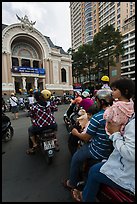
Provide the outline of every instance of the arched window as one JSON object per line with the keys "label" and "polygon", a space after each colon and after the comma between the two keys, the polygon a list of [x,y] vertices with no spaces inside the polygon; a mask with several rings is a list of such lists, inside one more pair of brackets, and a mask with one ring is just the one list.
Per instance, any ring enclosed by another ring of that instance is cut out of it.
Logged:
{"label": "arched window", "polygon": [[61,70],[61,76],[62,82],[66,82],[66,71],[63,67]]}

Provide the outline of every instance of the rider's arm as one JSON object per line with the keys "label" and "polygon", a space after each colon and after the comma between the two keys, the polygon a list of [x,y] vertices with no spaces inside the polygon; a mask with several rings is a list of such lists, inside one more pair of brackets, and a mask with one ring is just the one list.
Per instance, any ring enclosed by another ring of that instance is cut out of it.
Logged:
{"label": "rider's arm", "polygon": [[86,133],[79,133],[77,129],[75,128],[73,128],[71,132],[74,136],[76,136],[82,140],[87,142],[88,141],[91,139],[91,135],[90,135]]}
{"label": "rider's arm", "polygon": [[120,153],[122,157],[127,159],[131,161],[134,161],[135,159],[135,119],[132,119],[125,127],[125,131],[123,137],[120,132],[120,126],[119,128],[117,124],[115,126],[115,123],[111,124],[110,123],[108,127],[109,129],[109,133],[110,131],[111,135],[109,138],[113,141],[113,145]]}

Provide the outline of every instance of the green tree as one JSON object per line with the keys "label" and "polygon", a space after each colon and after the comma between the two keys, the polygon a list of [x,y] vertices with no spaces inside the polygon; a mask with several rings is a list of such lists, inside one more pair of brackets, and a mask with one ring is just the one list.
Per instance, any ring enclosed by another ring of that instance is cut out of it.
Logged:
{"label": "green tree", "polygon": [[[73,54],[73,63],[75,70],[78,75],[77,77],[81,76],[82,75],[86,75],[87,73],[89,81],[91,82],[91,80],[91,76],[93,72],[92,68],[93,70],[93,62],[92,58],[93,54],[92,47],[90,44],[85,44],[80,46],[79,45],[78,51]],[[91,84],[90,82],[90,87],[91,85]]]}
{"label": "green tree", "polygon": [[94,36],[93,42],[94,56],[94,60],[97,68],[99,69],[101,67],[99,66],[106,67],[108,71],[108,75],[109,77],[110,66],[115,66],[115,58],[120,56],[124,54],[124,48],[122,40],[123,38],[119,30],[115,30],[115,28],[111,25],[105,25],[107,26],[103,27],[101,31]]}

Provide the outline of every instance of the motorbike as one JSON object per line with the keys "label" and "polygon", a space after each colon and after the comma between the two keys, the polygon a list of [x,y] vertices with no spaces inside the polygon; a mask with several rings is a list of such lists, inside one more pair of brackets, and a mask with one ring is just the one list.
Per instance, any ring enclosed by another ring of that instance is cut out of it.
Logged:
{"label": "motorbike", "polygon": [[[100,190],[99,191],[96,197],[96,202],[109,202],[113,203],[122,202],[135,202],[135,196],[131,191],[123,189],[116,189],[118,188],[111,187],[106,184],[101,184]],[[82,168],[81,177],[81,181],[77,183],[77,189],[81,191],[82,191],[85,185],[88,174],[89,167],[90,167],[98,162],[96,160],[92,160],[92,163],[90,159],[87,159],[85,163]]]}
{"label": "motorbike", "polygon": [[68,108],[64,114],[63,119],[65,123],[67,131],[70,132],[72,128],[75,123],[77,118],[79,115],[78,116],[79,107],[75,104],[71,103]]}
{"label": "motorbike", "polygon": [[[131,191],[123,189],[119,189],[117,188],[111,187],[105,184],[101,184],[100,190],[99,191],[96,197],[96,202],[107,202],[111,203],[124,202],[135,202],[135,196]],[[78,184],[78,190],[82,190],[84,186],[84,183],[80,182]]]}
{"label": "motorbike", "polygon": [[7,142],[11,140],[14,134],[14,130],[12,126],[11,127],[11,122],[9,117],[7,116],[6,115],[6,114],[2,112],[2,142]]}
{"label": "motorbike", "polygon": [[54,155],[55,155],[55,151],[59,151],[59,150],[56,137],[56,132],[51,129],[47,129],[49,130],[45,130],[39,133],[40,134],[36,136],[36,140],[38,145],[38,148],[37,149],[41,151],[46,159],[47,163],[50,164],[52,163]]}

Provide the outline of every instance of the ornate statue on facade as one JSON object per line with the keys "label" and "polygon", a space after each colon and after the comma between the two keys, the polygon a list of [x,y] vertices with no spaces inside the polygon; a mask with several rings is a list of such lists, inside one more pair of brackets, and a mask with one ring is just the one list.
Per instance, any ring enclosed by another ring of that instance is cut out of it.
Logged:
{"label": "ornate statue on facade", "polygon": [[21,23],[21,26],[23,30],[24,30],[28,29],[29,31],[33,31],[33,25],[35,25],[36,21],[35,22],[29,21],[28,17],[26,14],[23,19],[23,17],[20,18],[16,13],[16,15],[19,21],[20,19]]}

